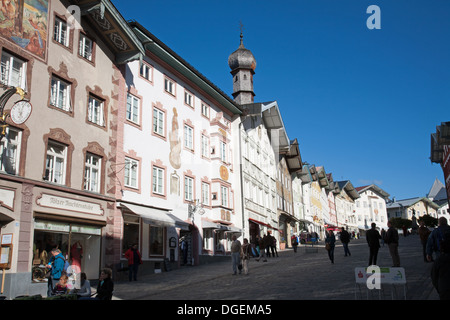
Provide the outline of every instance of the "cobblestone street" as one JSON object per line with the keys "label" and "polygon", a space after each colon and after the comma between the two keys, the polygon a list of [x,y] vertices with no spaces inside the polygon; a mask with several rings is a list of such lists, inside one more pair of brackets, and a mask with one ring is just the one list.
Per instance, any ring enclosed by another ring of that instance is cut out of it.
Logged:
{"label": "cobblestone street", "polygon": [[[403,286],[383,287],[381,291],[355,287],[354,267],[367,267],[369,252],[365,238],[352,240],[349,247],[352,255],[345,258],[343,248],[338,240],[335,250],[335,263],[331,264],[323,244],[319,244],[317,253],[307,252],[304,246],[299,246],[297,254],[290,249],[279,252],[279,257],[271,258],[264,262],[251,259],[249,265],[250,275],[232,275],[231,261],[214,263],[195,267],[186,267],[168,272],[143,276],[135,282],[121,281],[115,283],[114,299],[127,300],[327,300],[384,299],[404,299]],[[431,283],[430,276],[431,263],[424,263],[419,238],[415,235],[400,239],[399,252],[402,266],[405,270],[407,283],[406,288],[406,300],[438,300],[437,294]],[[387,246],[379,248],[378,265],[382,267],[390,267],[392,263]]]}

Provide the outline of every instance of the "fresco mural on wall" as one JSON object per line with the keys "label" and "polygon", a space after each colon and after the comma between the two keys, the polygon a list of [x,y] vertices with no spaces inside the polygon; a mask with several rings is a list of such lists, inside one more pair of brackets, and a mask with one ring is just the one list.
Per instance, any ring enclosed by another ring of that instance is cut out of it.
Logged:
{"label": "fresco mural on wall", "polygon": [[48,0],[0,0],[0,34],[31,53],[45,60],[46,55],[48,28],[48,17],[49,5]]}

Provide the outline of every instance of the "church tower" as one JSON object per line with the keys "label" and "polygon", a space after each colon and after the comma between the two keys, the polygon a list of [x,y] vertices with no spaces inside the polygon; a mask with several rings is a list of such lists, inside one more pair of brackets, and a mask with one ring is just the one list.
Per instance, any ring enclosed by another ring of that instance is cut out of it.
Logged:
{"label": "church tower", "polygon": [[228,58],[228,62],[233,78],[233,95],[235,102],[241,105],[246,104],[253,103],[255,95],[253,91],[253,76],[255,72],[256,65],[256,61],[251,51],[245,48],[243,44],[243,35],[241,30],[240,41],[240,45],[237,50],[232,53]]}

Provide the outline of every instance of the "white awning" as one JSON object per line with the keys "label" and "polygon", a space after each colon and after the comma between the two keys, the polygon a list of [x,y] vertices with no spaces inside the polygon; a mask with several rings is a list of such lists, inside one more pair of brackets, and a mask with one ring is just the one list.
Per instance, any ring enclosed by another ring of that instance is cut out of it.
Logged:
{"label": "white awning", "polygon": [[242,230],[236,227],[232,226],[225,225],[220,223],[208,221],[209,220],[202,220],[202,228],[205,229],[214,229],[227,232],[236,233],[242,233]]}
{"label": "white awning", "polygon": [[142,218],[143,222],[148,224],[165,227],[174,227],[179,228],[183,230],[189,230],[189,223],[185,222],[173,215],[168,211],[155,208],[146,207],[132,204],[124,203],[120,203],[120,206],[125,208],[138,215]]}

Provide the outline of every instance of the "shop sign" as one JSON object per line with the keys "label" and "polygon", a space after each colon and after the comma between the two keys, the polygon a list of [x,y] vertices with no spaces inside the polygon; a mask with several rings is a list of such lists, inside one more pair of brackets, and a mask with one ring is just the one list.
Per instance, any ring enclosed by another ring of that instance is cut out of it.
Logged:
{"label": "shop sign", "polygon": [[69,224],[65,223],[49,222],[39,221],[35,221],[35,229],[42,230],[51,231],[64,232],[68,232],[70,231],[70,227]]}
{"label": "shop sign", "polygon": [[46,194],[43,193],[41,197],[37,199],[37,204],[41,206],[46,207],[71,211],[86,213],[88,214],[103,215],[103,210],[100,204],[93,203],[64,197]]}
{"label": "shop sign", "polygon": [[101,235],[101,228],[92,226],[86,226],[76,225],[72,225],[71,230],[72,232],[76,233],[80,233],[94,235]]}

